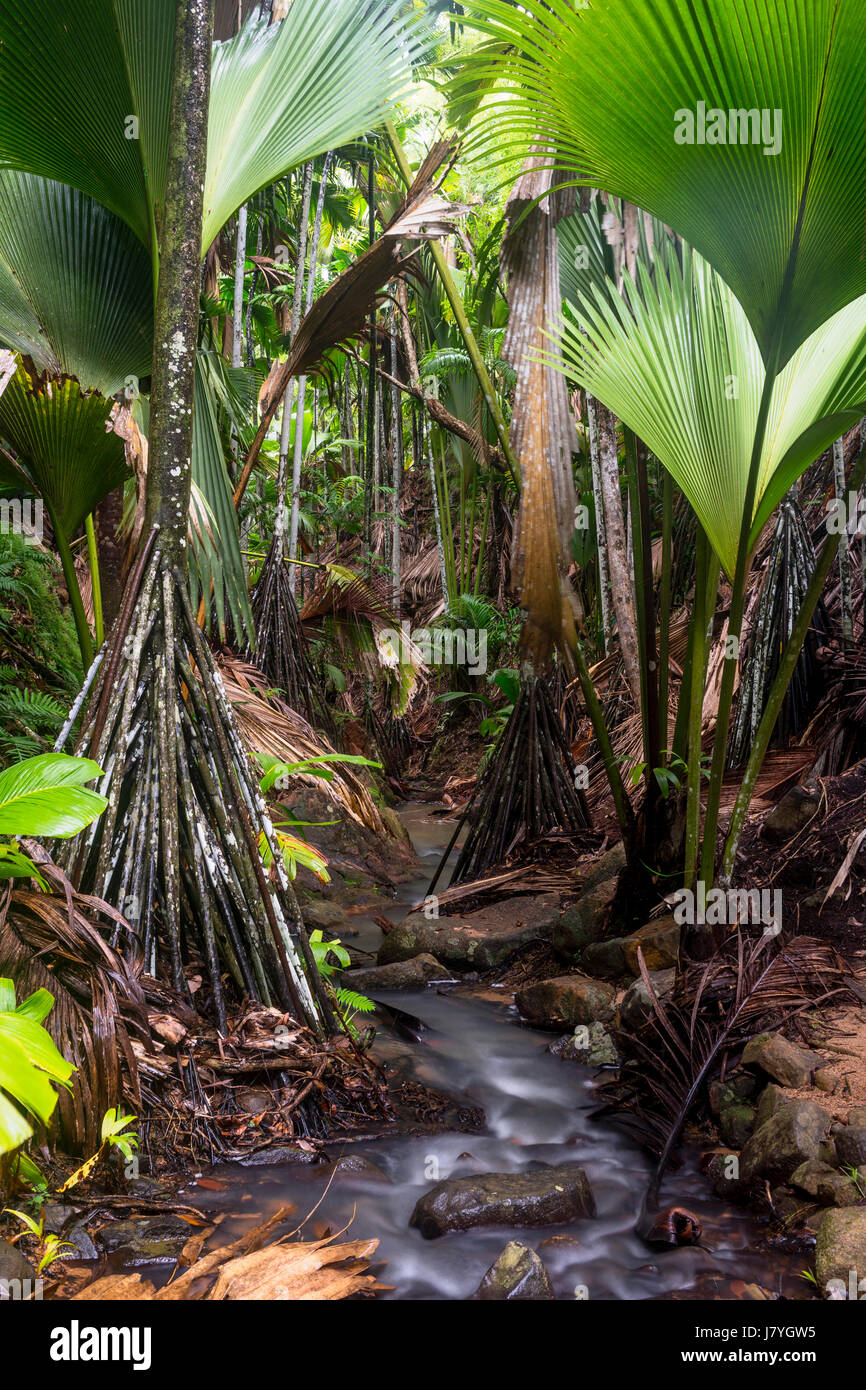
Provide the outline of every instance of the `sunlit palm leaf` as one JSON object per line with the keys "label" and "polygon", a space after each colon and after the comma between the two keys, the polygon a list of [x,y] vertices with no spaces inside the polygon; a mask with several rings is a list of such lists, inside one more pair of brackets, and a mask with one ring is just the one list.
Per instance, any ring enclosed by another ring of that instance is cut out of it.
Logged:
{"label": "sunlit palm leaf", "polygon": [[[84,191],[124,220],[146,247],[152,248],[164,197],[175,0],[9,0],[0,10],[0,164],[57,180]],[[261,12],[252,13],[238,36],[215,46],[211,91],[203,243],[206,250],[228,217],[255,192],[299,164],[380,124],[408,75],[409,52],[403,0],[388,0],[373,7],[364,0],[295,0],[286,19],[272,26]]]}
{"label": "sunlit palm leaf", "polygon": [[[499,78],[499,88],[482,109],[480,137],[497,161],[521,155],[539,138],[557,147],[564,168],[580,168],[584,181],[646,208],[680,233],[710,261],[735,292],[753,328],[764,357],[778,350],[780,366],[821,323],[866,291],[863,227],[866,222],[866,142],[863,123],[862,76],[866,62],[866,32],[860,0],[651,0],[626,5],[620,0],[520,0],[466,0],[465,11],[496,43],[514,45],[509,57],[482,51],[466,62],[464,82],[476,85],[486,75]],[[697,112],[699,101],[725,112],[767,111],[770,133],[775,111],[781,112],[781,149],[768,155],[762,132],[757,143],[676,144],[677,112]]]}
{"label": "sunlit palm leaf", "polygon": [[202,248],[207,248],[229,216],[254,193],[294,167],[381,124],[408,76],[407,36],[401,0],[384,0],[375,6],[359,0],[294,0],[285,21],[270,26],[265,15],[253,12],[236,38],[215,46],[212,74]]}
{"label": "sunlit palm leaf", "polygon": [[[638,267],[638,287],[626,279],[624,298],[594,291],[593,300],[582,300],[563,325],[562,360],[568,371],[642,438],[673,475],[697,513],[726,572],[733,573],[764,370],[758,345],[740,305],[723,281],[698,254],[684,250],[682,269],[672,248],[666,252],[666,275],[657,270],[654,283],[642,263]],[[775,384],[760,469],[751,541],[792,482],[826,445],[863,415],[866,398],[866,295],[840,311],[812,335],[795,354]]]}

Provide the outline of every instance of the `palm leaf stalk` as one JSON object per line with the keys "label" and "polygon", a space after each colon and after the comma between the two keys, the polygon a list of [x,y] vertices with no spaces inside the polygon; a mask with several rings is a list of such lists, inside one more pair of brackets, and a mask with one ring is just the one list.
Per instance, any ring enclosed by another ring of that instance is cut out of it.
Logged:
{"label": "palm leaf stalk", "polygon": [[[227,1028],[222,968],[255,999],[278,1003],[317,1031],[336,1026],[307,941],[296,900],[281,863],[274,832],[204,637],[193,616],[186,585],[186,533],[191,485],[192,407],[199,311],[199,262],[214,0],[192,0],[177,7],[165,200],[161,230],[146,501],[146,536],[126,588],[120,613],[82,715],[78,749],[99,749],[106,813],[66,849],[66,864],[77,887],[123,905],[136,940],[125,949],[141,951],[154,975],[163,940],[167,947],[166,969],[176,990],[188,994],[183,961],[184,944],[194,940],[205,962],[219,1031]],[[277,866],[277,883],[268,882],[259,845],[267,844]]]}

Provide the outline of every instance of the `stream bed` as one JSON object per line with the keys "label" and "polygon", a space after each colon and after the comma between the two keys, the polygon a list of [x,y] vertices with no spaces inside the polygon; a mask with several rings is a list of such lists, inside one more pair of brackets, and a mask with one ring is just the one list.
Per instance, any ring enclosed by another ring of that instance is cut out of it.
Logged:
{"label": "stream bed", "polygon": [[[305,1166],[220,1166],[211,1173],[224,1186],[207,1194],[207,1209],[226,1213],[222,1230],[229,1239],[286,1201],[296,1205],[299,1220],[314,1212],[304,1232],[309,1239],[325,1225],[354,1239],[378,1237],[382,1283],[392,1286],[391,1299],[466,1299],[508,1241],[516,1238],[540,1252],[559,1298],[590,1299],[809,1297],[809,1285],[799,1276],[807,1259],[767,1246],[766,1228],[752,1211],[719,1201],[698,1169],[698,1152],[686,1149],[682,1166],[667,1175],[662,1204],[683,1204],[697,1213],[703,1225],[703,1246],[654,1252],[635,1236],[634,1227],[651,1162],[629,1139],[605,1122],[593,1121],[595,1071],[552,1056],[546,1049],[554,1036],[523,1026],[509,997],[469,984],[441,984],[422,991],[381,993],[380,1000],[421,1020],[416,1039],[381,1033],[373,1053],[399,1062],[402,1073],[483,1110],[487,1121],[481,1132],[447,1132],[335,1141],[327,1146],[330,1163]],[[475,1229],[428,1241],[408,1223],[416,1201],[441,1179],[483,1172],[514,1172],[538,1164],[576,1163],[584,1166],[595,1196],[597,1217],[555,1227]],[[396,918],[422,895],[455,826],[433,815],[431,806],[409,803],[400,813],[428,875],[403,887],[386,912]],[[358,932],[347,944],[374,953],[382,934],[371,918],[351,918]],[[197,1197],[194,1183],[187,1190],[191,1201]]]}

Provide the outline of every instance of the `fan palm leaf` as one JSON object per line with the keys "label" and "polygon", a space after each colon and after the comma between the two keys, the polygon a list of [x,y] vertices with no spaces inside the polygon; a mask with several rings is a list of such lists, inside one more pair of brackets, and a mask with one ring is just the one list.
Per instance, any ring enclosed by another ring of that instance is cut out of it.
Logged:
{"label": "fan palm leaf", "polygon": [[[639,261],[636,284],[626,275],[623,296],[595,291],[572,307],[562,326],[560,365],[638,434],[668,469],[690,501],[728,575],[734,575],[754,437],[765,376],[759,345],[744,311],[727,285],[699,254],[684,248],[682,266],[671,246],[667,249],[663,274],[657,259],[654,279]],[[760,464],[750,538],[753,543],[774,508],[805,467],[839,434],[862,417],[866,403],[866,299],[866,295],[838,311],[799,347],[774,384]]]}
{"label": "fan palm leaf", "polygon": [[866,27],[857,0],[646,0],[636,7],[614,0],[526,0],[518,6],[503,0],[466,0],[465,12],[492,44],[469,57],[457,86],[487,80],[497,85],[481,109],[476,138],[498,163],[525,154],[541,137],[563,168],[581,170],[580,181],[630,200],[675,229],[713,265],[737,297],[752,327],[761,354],[775,372],[821,324],[866,291],[866,262],[862,255],[862,229],[866,216],[866,142],[863,135],[861,77],[866,57]]}

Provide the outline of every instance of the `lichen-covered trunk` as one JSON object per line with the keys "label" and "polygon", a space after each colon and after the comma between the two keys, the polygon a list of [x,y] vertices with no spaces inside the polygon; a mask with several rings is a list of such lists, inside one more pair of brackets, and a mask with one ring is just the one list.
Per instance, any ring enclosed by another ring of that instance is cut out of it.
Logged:
{"label": "lichen-covered trunk", "polygon": [[162,555],[185,575],[187,559],[187,526],[190,494],[194,380],[200,293],[200,261],[204,179],[205,175],[213,20],[213,0],[190,0],[177,6],[165,201],[159,228],[159,269],[156,301],[145,525],[143,535],[158,525]]}

